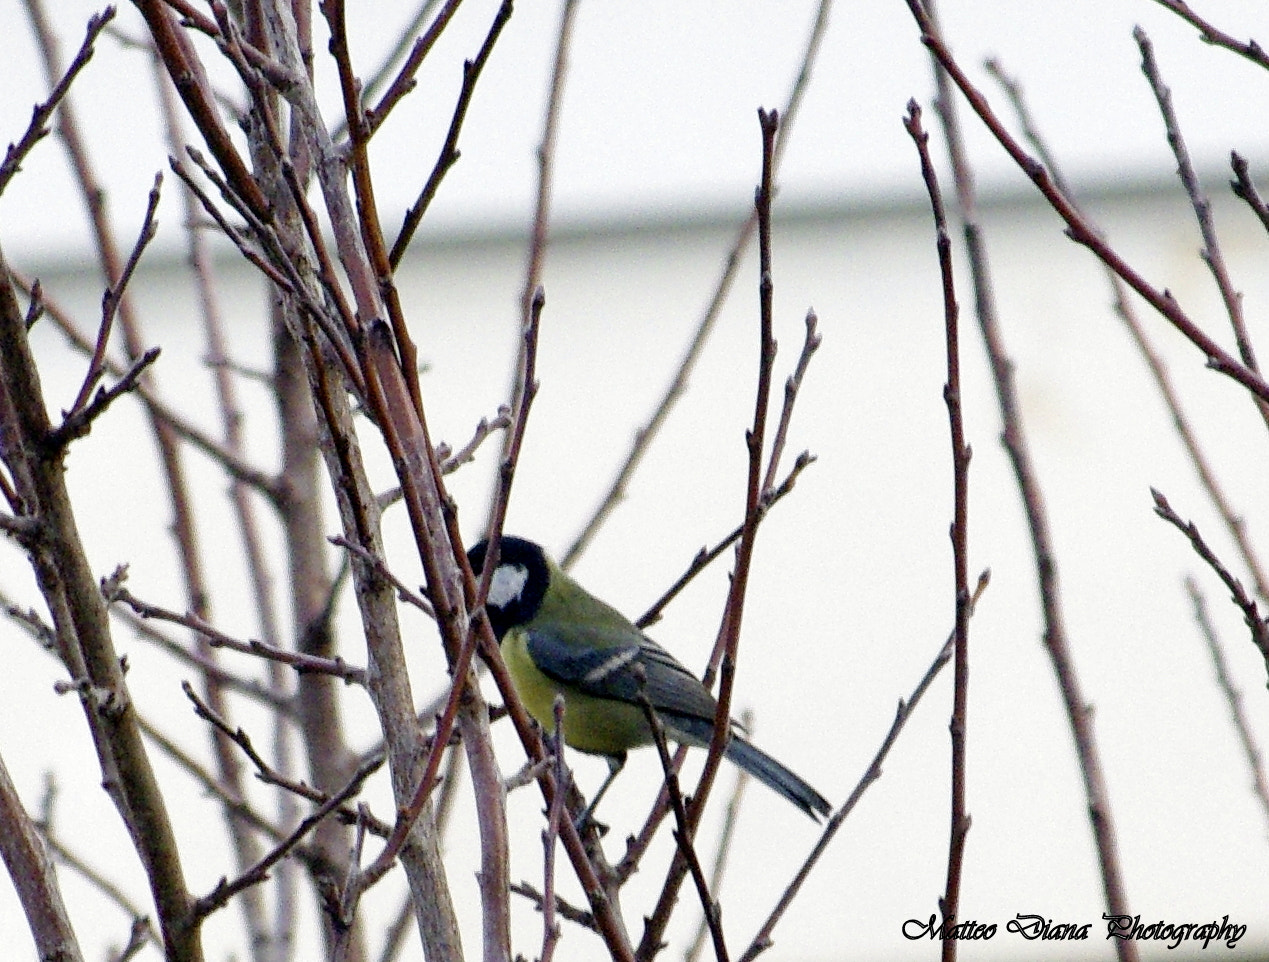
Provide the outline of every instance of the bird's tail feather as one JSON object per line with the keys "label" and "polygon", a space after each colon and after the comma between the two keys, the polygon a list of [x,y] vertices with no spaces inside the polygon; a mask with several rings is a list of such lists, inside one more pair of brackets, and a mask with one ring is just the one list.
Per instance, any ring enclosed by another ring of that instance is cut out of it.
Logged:
{"label": "bird's tail feather", "polygon": [[[775,759],[733,731],[725,753],[732,762],[788,800],[816,821],[832,812],[832,805],[806,781]],[[663,711],[659,713],[672,739],[700,747],[707,747],[714,731],[712,721],[697,717],[678,715]]]}
{"label": "bird's tail feather", "polygon": [[778,761],[738,735],[733,735],[726,750],[727,757],[741,768],[787,799],[816,821],[832,812],[832,805],[809,784],[795,773]]}

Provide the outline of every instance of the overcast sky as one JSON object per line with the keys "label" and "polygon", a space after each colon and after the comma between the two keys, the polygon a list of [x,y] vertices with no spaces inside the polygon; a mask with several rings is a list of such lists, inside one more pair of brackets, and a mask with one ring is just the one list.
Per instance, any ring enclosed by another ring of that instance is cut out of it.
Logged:
{"label": "overcast sky", "polygon": [[[748,206],[758,165],[756,107],[780,105],[796,72],[816,3],[743,0],[610,2],[582,3],[577,23],[560,138],[556,200],[559,218],[643,217]],[[1038,119],[1074,175],[1084,183],[1167,177],[1173,166],[1130,31],[1140,23],[1153,38],[1191,148],[1203,170],[1220,174],[1233,147],[1255,162],[1269,159],[1269,74],[1234,55],[1199,42],[1194,30],[1149,0],[1100,0],[1094,3],[944,1],[941,7],[947,35],[960,59],[998,100],[998,92],[979,65],[992,54],[1023,81]],[[914,152],[899,122],[909,96],[928,104],[931,86],[928,64],[903,0],[837,4],[782,177],[786,201],[859,200],[919,190]],[[533,165],[560,4],[519,3],[478,90],[461,143],[463,156],[442,187],[431,226],[525,223],[532,205]],[[106,38],[76,90],[76,100],[116,221],[126,232],[138,223],[154,172],[167,166],[157,130],[151,79],[143,55]],[[382,206],[392,221],[413,197],[435,158],[461,78],[461,59],[475,55],[496,6],[491,0],[468,0],[420,77],[420,85],[380,135],[373,154]],[[52,255],[59,246],[82,243],[82,215],[56,142],[45,142],[0,202],[0,236],[11,253]],[[0,138],[16,140],[47,88],[20,3],[0,5],[0,47],[7,82],[0,86]],[[367,2],[376,15],[352,26],[355,58],[369,76],[414,4]],[[1269,36],[1269,10],[1261,0],[1202,0],[1193,7],[1236,37]],[[971,142],[985,189],[1025,187],[1002,154],[971,126]],[[67,59],[82,38],[84,20],[100,6],[83,0],[49,3]],[[140,37],[139,15],[125,2],[116,21],[121,32]],[[328,61],[318,58],[332,110],[335,102]],[[178,219],[174,207],[164,217],[170,229]]]}

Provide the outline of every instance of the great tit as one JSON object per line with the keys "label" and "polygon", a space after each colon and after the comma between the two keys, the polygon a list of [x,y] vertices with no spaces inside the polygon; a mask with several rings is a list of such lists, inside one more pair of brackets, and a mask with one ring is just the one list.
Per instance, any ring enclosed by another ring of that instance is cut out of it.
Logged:
{"label": "great tit", "polygon": [[[716,701],[700,681],[677,660],[612,607],[587,592],[559,568],[536,543],[504,535],[486,602],[486,611],[517,692],[532,716],[547,729],[553,725],[553,705],[556,694],[564,696],[563,735],[569,747],[606,757],[611,772],[587,810],[590,814],[625,762],[627,750],[653,742],[652,733],[638,695],[641,689],[657,714],[669,739],[695,747],[707,747],[713,734]],[[831,811],[831,804],[799,776],[749,742],[732,727],[725,756],[816,820]],[[469,550],[468,558],[474,572],[481,572],[489,545],[483,540]]]}

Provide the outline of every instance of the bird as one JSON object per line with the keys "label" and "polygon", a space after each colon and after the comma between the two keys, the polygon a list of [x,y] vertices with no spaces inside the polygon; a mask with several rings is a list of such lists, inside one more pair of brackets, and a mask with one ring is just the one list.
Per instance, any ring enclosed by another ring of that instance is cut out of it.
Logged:
{"label": "bird", "polygon": [[[564,699],[563,734],[565,743],[578,751],[605,757],[610,772],[580,820],[586,821],[624,765],[628,750],[653,743],[653,734],[639,695],[645,695],[669,739],[692,747],[708,747],[714,731],[717,701],[695,675],[618,611],[577,584],[536,542],[508,535],[502,537],[485,604],[486,613],[518,695],[531,715],[547,730],[554,726],[553,704],[558,694]],[[831,804],[801,777],[747,740],[732,720],[725,752],[726,757],[817,821],[832,811]],[[479,576],[488,552],[487,538],[470,547],[467,560]]]}

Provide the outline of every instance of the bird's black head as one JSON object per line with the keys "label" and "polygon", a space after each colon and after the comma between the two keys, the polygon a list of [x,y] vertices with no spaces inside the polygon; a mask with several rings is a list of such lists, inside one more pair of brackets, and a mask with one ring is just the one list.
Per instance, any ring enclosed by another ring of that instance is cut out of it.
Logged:
{"label": "bird's black head", "polygon": [[[500,642],[508,630],[532,619],[539,609],[549,586],[550,571],[543,548],[534,543],[518,537],[504,536],[500,540],[499,560],[494,572],[486,603],[486,610],[496,637]],[[488,551],[488,540],[481,540],[468,551],[468,560],[478,579]]]}

